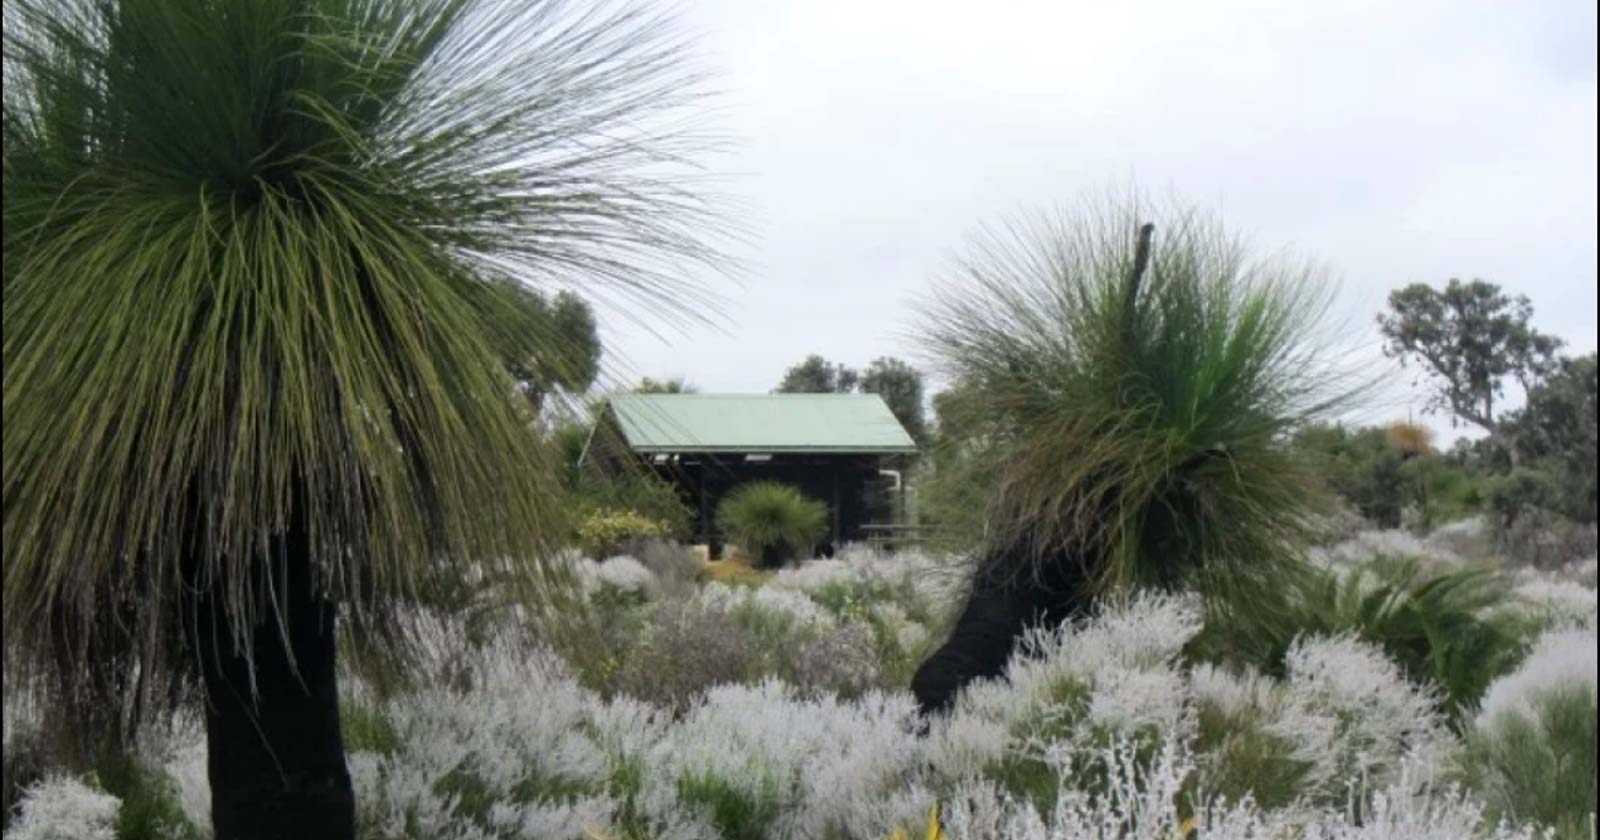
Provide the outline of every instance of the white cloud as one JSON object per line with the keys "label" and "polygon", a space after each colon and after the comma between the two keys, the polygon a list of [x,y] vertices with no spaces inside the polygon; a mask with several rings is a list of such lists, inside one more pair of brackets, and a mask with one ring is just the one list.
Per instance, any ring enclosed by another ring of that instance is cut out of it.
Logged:
{"label": "white cloud", "polygon": [[[603,318],[608,344],[636,374],[684,374],[707,390],[762,391],[775,384],[785,366],[814,351],[858,366],[884,353],[915,353],[901,337],[915,317],[909,305],[970,230],[1013,211],[1078,200],[1084,192],[1130,182],[1213,205],[1262,248],[1290,247],[1326,261],[1344,281],[1344,307],[1370,335],[1366,351],[1377,356],[1378,337],[1370,325],[1388,290],[1403,283],[1479,275],[1534,299],[1538,325],[1587,352],[1596,342],[1596,112],[1595,11],[1580,3],[1070,3],[756,2],[717,0],[684,8],[727,92],[725,125],[739,141],[720,167],[739,173],[727,185],[750,204],[750,272],[743,288],[721,287],[731,301],[722,331],[694,328],[663,343],[614,313]],[[1406,404],[1375,407],[1384,416],[1404,415]]]}

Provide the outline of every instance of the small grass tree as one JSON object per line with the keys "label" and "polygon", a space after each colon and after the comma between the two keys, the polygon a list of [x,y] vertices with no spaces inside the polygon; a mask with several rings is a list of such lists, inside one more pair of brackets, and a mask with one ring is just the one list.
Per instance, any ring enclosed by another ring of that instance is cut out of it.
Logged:
{"label": "small grass tree", "polygon": [[1198,585],[1207,593],[1245,600],[1269,590],[1297,557],[1294,548],[1307,532],[1318,483],[1286,446],[1291,429],[1332,409],[1354,392],[1350,379],[1331,368],[1327,344],[1316,340],[1318,319],[1327,311],[1328,289],[1314,267],[1279,258],[1257,259],[1214,220],[1186,208],[1164,212],[1152,224],[1136,202],[1088,208],[1079,213],[1032,217],[980,234],[923,310],[922,340],[955,386],[942,409],[982,446],[992,497],[974,592],[949,641],[922,667],[913,686],[925,708],[941,708],[969,680],[1001,672],[1017,637],[1029,624],[1062,620],[1080,612],[1099,594],[1121,587]]}
{"label": "small grass tree", "polygon": [[805,495],[792,486],[777,481],[755,481],[738,487],[720,502],[716,516],[717,526],[724,535],[738,544],[762,566],[777,566],[798,555],[809,553],[827,534],[830,513],[823,503]]}
{"label": "small grass tree", "polygon": [[401,630],[392,602],[415,595],[441,564],[484,563],[537,592],[547,536],[556,533],[556,475],[504,362],[563,354],[522,288],[584,283],[588,295],[669,303],[687,266],[717,262],[694,154],[708,147],[689,110],[704,89],[671,19],[627,0],[591,4],[552,0],[25,0],[6,4],[4,24],[4,634],[7,683],[46,686],[80,712],[118,694],[157,700],[171,677],[196,670],[205,689],[215,827],[219,838],[353,837],[353,802],[337,714],[335,620]]}

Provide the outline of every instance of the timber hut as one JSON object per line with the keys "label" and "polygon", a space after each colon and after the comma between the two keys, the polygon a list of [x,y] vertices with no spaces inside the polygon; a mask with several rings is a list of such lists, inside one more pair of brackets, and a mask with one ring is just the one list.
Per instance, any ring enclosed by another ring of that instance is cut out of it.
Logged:
{"label": "timber hut", "polygon": [[714,526],[717,506],[726,493],[747,482],[766,480],[784,482],[829,506],[831,546],[862,539],[867,525],[894,519],[902,505],[884,498],[902,490],[901,473],[918,451],[914,441],[878,394],[634,394],[611,396],[598,418],[579,464],[611,474],[627,467],[629,458],[674,485],[685,502],[697,513],[696,538],[716,556],[722,541]]}

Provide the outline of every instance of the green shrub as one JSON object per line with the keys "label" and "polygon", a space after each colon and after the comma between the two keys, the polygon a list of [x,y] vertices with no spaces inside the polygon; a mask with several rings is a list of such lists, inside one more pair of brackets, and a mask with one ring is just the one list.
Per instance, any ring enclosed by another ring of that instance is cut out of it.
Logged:
{"label": "green shrub", "polygon": [[676,540],[689,538],[693,523],[693,512],[686,506],[673,485],[651,474],[641,471],[625,471],[617,475],[604,478],[586,478],[580,481],[575,492],[580,523],[591,513],[602,510],[627,511],[658,523],[664,528],[662,536]]}
{"label": "green shrub", "polygon": [[115,837],[119,840],[198,840],[198,833],[189,821],[179,801],[176,784],[164,773],[146,766],[131,756],[112,756],[98,763],[95,776],[104,790],[122,801],[117,817]]}
{"label": "green shrub", "polygon": [[577,540],[579,547],[587,556],[597,559],[603,559],[627,552],[636,545],[646,540],[665,538],[670,530],[666,524],[630,510],[608,509],[593,510],[578,527]]}
{"label": "green shrub", "polygon": [[1282,733],[1270,732],[1264,710],[1253,706],[1233,710],[1214,703],[1202,701],[1196,705],[1197,751],[1205,757],[1204,773],[1205,791],[1209,795],[1236,802],[1248,797],[1264,808],[1273,809],[1289,806],[1305,794],[1313,766]]}
{"label": "green shrub", "polygon": [[359,704],[348,702],[341,704],[341,728],[347,752],[365,752],[388,756],[398,752],[401,745],[399,733],[381,706],[374,704]]}
{"label": "green shrub", "polygon": [[1485,801],[1491,816],[1521,822],[1530,821],[1554,828],[1561,840],[1586,840],[1591,837],[1591,821],[1597,808],[1597,717],[1596,695],[1593,686],[1571,686],[1536,695],[1526,710],[1506,709],[1491,717],[1468,736],[1463,762],[1468,782]]}
{"label": "green shrub", "polygon": [[822,503],[806,497],[790,486],[775,482],[753,482],[740,487],[721,502],[717,512],[717,525],[726,537],[760,560],[763,565],[776,565],[794,554],[807,553],[825,536],[828,523],[828,511]]}
{"label": "green shrub", "polygon": [[1342,425],[1317,423],[1307,425],[1296,432],[1292,442],[1296,451],[1334,492],[1370,522],[1381,528],[1397,528],[1401,523],[1401,515],[1407,501],[1405,463],[1399,450],[1383,429],[1374,427],[1351,430]]}
{"label": "green shrub", "polygon": [[1190,648],[1191,657],[1253,667],[1273,676],[1283,676],[1286,655],[1297,637],[1352,634],[1383,649],[1414,682],[1437,689],[1452,720],[1458,723],[1474,708],[1492,681],[1512,668],[1524,652],[1531,627],[1521,626],[1512,611],[1494,609],[1507,601],[1499,580],[1488,572],[1473,570],[1427,575],[1416,561],[1378,558],[1343,574],[1311,568],[1287,580],[1281,600],[1249,610],[1225,610],[1220,604]]}
{"label": "green shrub", "polygon": [[1418,518],[1411,524],[1421,531],[1431,530],[1441,525],[1466,518],[1483,510],[1485,503],[1486,480],[1460,465],[1433,455],[1427,455],[1407,462],[1402,471],[1407,482],[1407,499]]}
{"label": "green shrub", "polygon": [[1560,492],[1558,483],[1554,477],[1543,471],[1519,466],[1506,475],[1494,478],[1487,484],[1486,493],[1488,505],[1495,516],[1496,525],[1503,531],[1513,528],[1521,518],[1537,511],[1553,510],[1557,508]]}
{"label": "green shrub", "polygon": [[761,840],[770,836],[772,824],[781,816],[782,803],[779,781],[764,775],[753,792],[745,785],[735,785],[711,773],[686,775],[678,781],[678,796],[683,803],[708,816],[723,840]]}

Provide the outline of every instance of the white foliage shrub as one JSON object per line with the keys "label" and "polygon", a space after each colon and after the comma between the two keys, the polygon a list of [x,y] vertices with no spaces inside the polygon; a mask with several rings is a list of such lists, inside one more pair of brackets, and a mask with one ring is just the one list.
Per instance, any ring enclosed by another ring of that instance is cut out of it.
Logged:
{"label": "white foliage shrub", "polygon": [[585,591],[591,593],[605,587],[610,587],[618,591],[643,595],[653,591],[657,584],[656,575],[638,560],[630,556],[621,555],[598,562],[582,559],[572,564]]}
{"label": "white foliage shrub", "polygon": [[1269,724],[1268,731],[1298,746],[1297,754],[1315,758],[1313,779],[1326,798],[1338,798],[1361,788],[1381,788],[1396,784],[1408,762],[1437,768],[1454,746],[1433,698],[1418,691],[1376,647],[1349,637],[1300,639],[1288,653],[1284,700],[1277,706],[1280,716]]}
{"label": "white foliage shrub", "polygon": [[1499,715],[1508,712],[1530,716],[1534,714],[1533,699],[1561,688],[1587,688],[1592,692],[1597,686],[1597,636],[1593,624],[1586,627],[1560,629],[1545,633],[1538,639],[1529,655],[1516,670],[1492,683],[1485,695],[1478,720],[1481,727]]}
{"label": "white foliage shrub", "polygon": [[811,838],[833,836],[878,836],[928,809],[933,799],[915,788],[920,747],[913,734],[915,711],[909,696],[870,694],[854,704],[827,698],[805,698],[781,683],[771,681],[755,687],[729,686],[714,690],[650,752],[642,803],[647,813],[660,818],[687,808],[715,837],[714,797],[741,798],[752,812],[764,815],[763,836],[778,838]]}
{"label": "white foliage shrub", "polygon": [[210,789],[207,765],[207,747],[203,737],[178,748],[163,770],[175,785],[178,802],[185,817],[204,839],[213,836]]}
{"label": "white foliage shrub", "polygon": [[1452,539],[1422,539],[1407,531],[1392,529],[1388,530],[1363,530],[1334,545],[1313,548],[1308,556],[1312,561],[1326,568],[1337,570],[1353,568],[1369,561],[1375,557],[1417,559],[1427,571],[1440,571],[1462,566],[1465,561],[1452,548]]}
{"label": "white foliage shrub", "polygon": [[1573,625],[1594,625],[1600,602],[1594,589],[1571,580],[1549,577],[1529,570],[1515,588],[1514,594],[1523,612],[1538,621],[1550,626]]}
{"label": "white foliage shrub", "polygon": [[[1290,837],[1313,840],[1533,840],[1542,836],[1530,827],[1492,826],[1478,804],[1455,789],[1436,785],[1429,769],[1408,761],[1397,772],[1394,783],[1361,797],[1362,813],[1333,810],[1262,811],[1247,799],[1233,803],[1212,797],[1188,784],[1197,768],[1194,758],[1179,740],[1166,739],[1151,761],[1140,762],[1137,749],[1123,741],[1106,746],[1100,754],[1101,781],[1090,790],[1061,787],[1054,807],[1043,812],[983,779],[967,784],[950,798],[943,819],[951,840],[1167,840],[1190,837],[1212,840],[1277,840]],[[1070,753],[1052,755],[1061,779],[1073,778]]]}
{"label": "white foliage shrub", "polygon": [[[393,753],[364,758],[355,771],[364,822],[383,836],[403,836],[408,827],[424,836],[447,840],[483,837],[546,836],[556,840],[582,836],[581,816],[601,824],[608,823],[613,806],[601,796],[583,794],[603,789],[609,771],[606,753],[584,733],[595,698],[580,690],[559,665],[540,656],[523,663],[501,655],[477,670],[470,695],[464,698],[445,688],[428,689],[402,702],[385,704],[381,710],[398,735],[398,747]],[[540,826],[545,833],[528,835],[527,826]]]}
{"label": "white foliage shrub", "polygon": [[[581,686],[570,666],[540,648],[471,639],[457,618],[439,615],[426,644],[438,685],[380,699],[356,674],[345,675],[345,706],[362,720],[362,746],[349,756],[364,840],[712,840],[732,836],[804,840],[880,840],[901,829],[917,836],[936,806],[950,838],[1161,840],[1532,838],[1530,831],[1490,825],[1482,801],[1435,782],[1459,745],[1439,714],[1437,698],[1417,689],[1376,647],[1349,637],[1299,638],[1290,649],[1283,678],[1184,662],[1185,647],[1203,628],[1202,604],[1190,595],[1140,594],[1109,603],[1089,619],[1030,635],[1002,678],[970,685],[950,713],[924,722],[905,690],[884,691],[875,650],[925,645],[943,610],[956,605],[950,564],[918,554],[848,550],[840,558],[778,571],[763,588],[692,583],[690,590],[662,589],[657,574],[633,558],[570,559],[587,597],[610,599],[611,617],[634,626],[609,695]],[[1533,609],[1592,617],[1554,622],[1520,667],[1490,687],[1482,715],[1520,709],[1551,687],[1595,684],[1593,593],[1566,580],[1523,579],[1519,598]],[[56,778],[28,792],[27,815],[6,838],[103,837],[117,803],[81,783]],[[204,742],[191,728],[160,758],[186,814],[204,837],[210,830]],[[1444,554],[1437,545],[1412,544],[1383,532],[1331,553],[1332,562],[1379,544]],[[64,834],[13,834],[47,824],[72,828]],[[7,708],[6,745],[25,721]]]}
{"label": "white foliage shrub", "polygon": [[89,787],[77,779],[55,776],[28,787],[20,801],[16,818],[4,835],[8,840],[114,840],[115,825],[121,805],[117,798]]}
{"label": "white foliage shrub", "polygon": [[1327,816],[1304,827],[1302,836],[1306,840],[1462,840],[1467,837],[1485,840],[1537,840],[1546,836],[1533,827],[1492,824],[1485,817],[1481,805],[1455,788],[1437,786],[1430,769],[1421,771],[1408,765],[1399,774],[1394,784],[1363,799],[1365,807],[1359,817],[1341,815]]}

